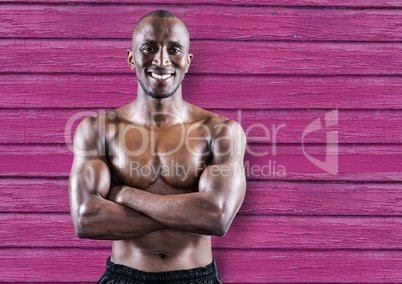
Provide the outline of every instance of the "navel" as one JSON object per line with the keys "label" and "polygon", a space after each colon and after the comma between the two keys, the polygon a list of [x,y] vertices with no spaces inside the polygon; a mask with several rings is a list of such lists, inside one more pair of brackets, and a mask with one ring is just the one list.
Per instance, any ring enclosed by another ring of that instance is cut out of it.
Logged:
{"label": "navel", "polygon": [[160,252],[156,254],[158,255],[156,256],[158,256],[162,259],[165,259],[167,256],[167,254]]}

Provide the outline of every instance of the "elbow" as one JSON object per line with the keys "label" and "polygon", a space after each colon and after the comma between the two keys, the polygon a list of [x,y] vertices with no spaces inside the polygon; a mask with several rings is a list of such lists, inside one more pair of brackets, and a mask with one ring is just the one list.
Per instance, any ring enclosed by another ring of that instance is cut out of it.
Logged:
{"label": "elbow", "polygon": [[221,237],[225,236],[229,229],[230,225],[230,223],[222,221],[218,221],[214,229],[213,235],[220,237]]}
{"label": "elbow", "polygon": [[87,227],[88,226],[85,226],[81,220],[77,222],[74,225],[75,233],[77,237],[81,239],[90,238],[92,237]]}
{"label": "elbow", "polygon": [[223,203],[208,204],[208,213],[205,215],[209,217],[205,218],[203,226],[205,230],[207,235],[212,235],[222,237],[226,235],[233,220],[235,215],[232,211],[226,204],[222,202]]}
{"label": "elbow", "polygon": [[213,230],[212,235],[214,235],[220,237],[221,237],[225,236],[229,228],[230,227],[218,226]]}
{"label": "elbow", "polygon": [[216,214],[215,213],[215,217],[213,223],[212,221],[213,226],[211,229],[213,235],[220,237],[221,237],[225,236],[228,231],[231,224],[233,218],[228,218],[226,213],[224,212],[220,212]]}
{"label": "elbow", "polygon": [[75,226],[75,233],[78,238],[83,239],[88,238],[90,237],[88,233],[85,230],[85,228],[79,225],[75,225],[74,228]]}
{"label": "elbow", "polygon": [[85,205],[81,205],[77,213],[73,218],[73,223],[76,236],[81,239],[90,238],[94,238],[94,236],[91,224],[92,224],[91,219],[94,214],[89,209],[89,207]]}

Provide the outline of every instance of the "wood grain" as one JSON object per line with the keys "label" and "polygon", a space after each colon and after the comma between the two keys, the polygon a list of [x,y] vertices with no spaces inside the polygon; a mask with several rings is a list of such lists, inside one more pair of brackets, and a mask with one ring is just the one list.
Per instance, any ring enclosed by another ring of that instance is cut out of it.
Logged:
{"label": "wood grain", "polygon": [[[299,0],[295,1],[181,0],[95,0],[0,0],[0,118],[0,191],[1,253],[0,282],[23,283],[93,283],[102,275],[111,245],[110,241],[81,240],[75,236],[69,211],[68,179],[73,153],[67,148],[64,131],[69,119],[76,115],[72,130],[83,116],[124,105],[135,98],[137,83],[134,73],[128,68],[125,57],[134,23],[145,13],[162,8],[177,13],[188,25],[192,39],[191,51],[195,59],[183,84],[184,98],[190,102],[241,122],[248,135],[246,162],[248,185],[246,199],[225,238],[213,237],[213,251],[223,283],[402,283],[402,122],[402,71],[402,2],[398,0]],[[323,162],[326,158],[326,134],[338,130],[339,172],[334,176],[310,162],[302,151]],[[325,129],[324,114],[339,109],[337,124]],[[322,128],[307,135],[302,146],[303,130],[319,117]],[[286,125],[279,130],[274,142],[272,126]],[[278,175],[281,165],[286,175]]]}
{"label": "wood grain", "polygon": [[[295,1],[289,0],[274,0],[270,1],[264,0],[241,0],[243,1],[235,0],[194,0],[188,1],[166,0],[162,2],[168,4],[173,8],[181,4],[214,4],[218,6],[228,5],[231,6],[246,6],[250,5],[263,6],[274,6],[287,7],[285,6],[294,7],[294,6],[301,7],[310,7],[319,6],[316,8],[327,7],[337,7],[343,9],[347,7],[352,7],[365,8],[369,7],[380,8],[400,8],[402,6],[399,0],[356,0],[352,2],[347,0],[339,0],[335,1],[331,0],[299,0]],[[137,4],[160,5],[160,0],[137,0],[134,4],[132,0],[76,0],[33,0],[31,4],[39,4],[46,3],[51,4],[56,3],[60,4],[73,3],[79,3],[82,5],[89,5],[95,3],[101,4],[102,3],[109,4],[124,3],[128,3],[133,5]],[[0,3],[25,3],[25,1],[19,0],[0,0]]]}
{"label": "wood grain", "polygon": [[[38,143],[44,144],[49,143],[64,143],[72,140],[77,125],[84,117],[104,112],[104,110],[92,109],[65,110],[61,109],[38,109],[0,110],[0,116],[2,120],[0,127],[0,133],[13,133],[13,135],[5,135],[0,137],[0,143],[9,144]],[[231,119],[238,121],[243,126],[249,143],[301,143],[304,130],[317,118],[324,119],[327,110],[237,110],[208,109],[209,110]],[[364,111],[348,110],[339,110],[338,115],[338,124],[335,128],[339,133],[339,143],[383,143],[402,143],[402,111],[378,110]],[[308,143],[325,143],[325,129],[310,136]]]}
{"label": "wood grain", "polygon": [[263,7],[221,6],[217,9],[211,9],[211,5],[183,6],[172,7],[167,5],[142,5],[74,6],[14,5],[0,6],[0,11],[4,24],[0,26],[0,38],[95,38],[130,39],[134,25],[142,16],[156,9],[167,9],[172,11],[184,20],[189,29],[191,39],[270,40],[303,41],[400,41],[402,34],[402,27],[396,24],[402,21],[402,10],[373,10],[322,9],[318,11],[314,9],[285,8]]}
{"label": "wood grain", "polygon": [[[274,150],[273,145],[261,144],[250,144],[248,148],[245,159],[246,175],[249,180],[283,180],[287,181],[294,180],[363,181],[373,182],[377,181],[398,182],[402,181],[400,171],[402,160],[402,145],[400,144],[386,146],[382,145],[339,145],[339,172],[335,175],[329,173],[309,161],[303,153],[302,147],[298,145],[276,145]],[[46,146],[36,145],[3,145],[0,151],[0,176],[41,177],[65,177],[69,174],[73,156],[71,151],[63,145],[50,145]],[[326,145],[305,145],[305,153],[325,162]]]}
{"label": "wood grain", "polygon": [[237,283],[309,283],[392,283],[399,282],[401,278],[400,273],[402,266],[402,255],[400,251],[358,251],[339,250],[341,251],[301,250],[291,251],[285,250],[249,250],[245,251],[215,250],[215,257],[224,283],[230,282]]}
{"label": "wood grain", "polygon": [[[193,75],[189,74],[183,82],[184,98],[190,102],[204,108],[237,109],[315,109],[319,108],[330,109],[336,108],[345,109],[373,109],[378,112],[382,109],[402,109],[402,101],[400,97],[402,86],[402,77],[392,76],[284,76],[229,75]],[[137,82],[133,74],[108,75],[62,74],[29,74],[2,74],[0,78],[0,108],[102,108],[107,109],[119,107],[133,100],[136,96]]]}
{"label": "wood grain", "polygon": [[[303,216],[392,216],[397,217],[402,215],[401,183],[366,183],[300,182],[264,181],[248,181],[247,186],[247,193],[243,205],[239,211],[239,215]],[[67,178],[59,179],[27,178],[0,178],[0,192],[2,196],[2,202],[0,202],[0,213],[69,213],[68,192],[68,182]]]}
{"label": "wood grain", "polygon": [[[203,40],[194,42],[190,51],[195,55],[189,73],[196,74],[251,74],[316,75],[402,75],[402,63],[402,43],[358,43],[310,42],[306,43],[296,42],[252,42]],[[126,50],[131,47],[130,40],[119,41],[115,40],[52,40],[48,41],[38,40],[8,40],[0,40],[2,68],[1,73],[92,73],[129,73],[130,71],[125,58]]]}
{"label": "wood grain", "polygon": [[0,193],[2,196],[2,202],[0,202],[0,212],[4,213],[9,212],[30,212],[43,213],[47,212],[56,213],[69,213],[68,188],[68,179],[46,179],[36,178],[20,179],[12,177],[10,178],[0,178]]}
{"label": "wood grain", "polygon": [[321,216],[402,216],[401,197],[402,187],[402,183],[357,183],[340,181],[339,183],[327,182],[303,182],[297,181],[291,182],[269,181],[249,181],[247,184],[247,192],[245,200],[240,212],[241,214],[254,215],[285,215],[304,216],[308,215]]}
{"label": "wood grain", "polygon": [[[216,249],[214,253],[219,271],[224,283],[300,283],[300,279],[308,279],[309,283],[396,283],[401,280],[400,273],[402,269],[402,255],[401,251],[375,250],[364,251],[358,250],[269,250],[238,250]],[[59,282],[94,282],[99,279],[104,270],[106,259],[111,253],[106,249],[80,248],[63,249],[57,248],[26,248],[16,249],[1,249],[1,253],[4,263],[0,268],[0,272],[3,281],[15,282],[20,280],[22,274],[31,282],[47,280],[52,283]],[[19,274],[13,271],[18,268]]]}
{"label": "wood grain", "polygon": [[[294,216],[247,216],[241,215],[236,217],[227,235],[223,238],[213,237],[213,248],[238,249],[338,249],[389,249],[400,250],[402,246],[402,217],[374,217]],[[111,248],[111,241],[81,240],[75,236],[70,214],[28,214],[20,213],[10,214],[0,214],[0,220],[3,224],[2,229],[3,235],[0,248],[41,247],[63,248],[70,247]]]}

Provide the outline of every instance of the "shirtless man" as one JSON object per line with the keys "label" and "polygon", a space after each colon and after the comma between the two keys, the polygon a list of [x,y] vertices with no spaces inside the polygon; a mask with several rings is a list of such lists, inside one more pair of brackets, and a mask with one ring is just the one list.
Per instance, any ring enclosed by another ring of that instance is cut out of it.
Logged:
{"label": "shirtless man", "polygon": [[192,105],[183,100],[181,84],[193,57],[189,52],[189,35],[185,24],[175,15],[166,11],[155,11],[143,17],[137,24],[133,33],[132,50],[127,51],[128,64],[136,73],[138,84],[137,98],[129,104],[94,117],[88,117],[81,122],[76,131],[74,141],[74,158],[70,178],[69,193],[72,218],[77,236],[84,238],[113,240],[112,253],[107,262],[107,268],[99,283],[220,283],[211,249],[211,235],[222,236],[226,233],[244,198],[246,185],[243,163],[245,144],[244,132],[238,123]]}

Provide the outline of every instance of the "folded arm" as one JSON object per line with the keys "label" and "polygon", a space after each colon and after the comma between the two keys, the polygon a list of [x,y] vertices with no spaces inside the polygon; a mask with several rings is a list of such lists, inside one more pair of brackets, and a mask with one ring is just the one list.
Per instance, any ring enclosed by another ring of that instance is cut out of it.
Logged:
{"label": "folded arm", "polygon": [[148,216],[166,226],[178,230],[199,234],[223,236],[227,231],[234,217],[238,211],[245,196],[246,184],[243,162],[245,147],[245,137],[240,125],[233,121],[228,121],[217,129],[212,144],[212,161],[200,176],[198,192],[170,195],[159,195],[126,186],[115,188],[111,198],[118,203],[124,205]]}
{"label": "folded arm", "polygon": [[166,226],[143,214],[134,210],[111,201],[106,198],[111,188],[111,180],[110,171],[107,163],[102,154],[102,145],[99,141],[100,136],[97,118],[87,118],[77,128],[74,140],[74,159],[69,182],[69,189],[70,209],[75,231],[78,237],[83,238],[118,240],[138,237],[154,231],[166,228]]}

